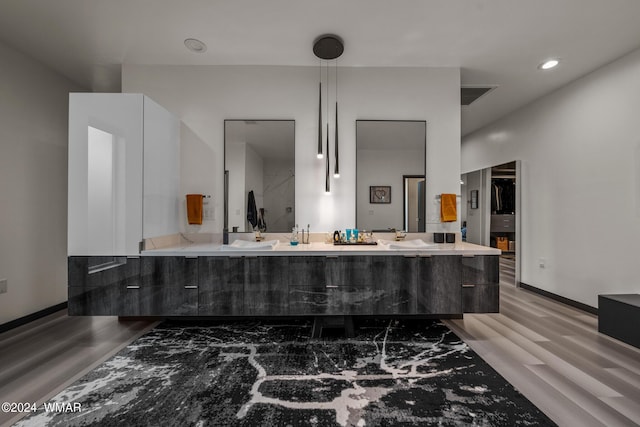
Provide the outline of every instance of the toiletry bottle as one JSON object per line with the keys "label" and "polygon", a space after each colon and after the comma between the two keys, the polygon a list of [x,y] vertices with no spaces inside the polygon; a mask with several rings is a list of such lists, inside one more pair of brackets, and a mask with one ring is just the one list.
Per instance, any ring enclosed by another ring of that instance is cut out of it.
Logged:
{"label": "toiletry bottle", "polygon": [[292,229],[291,239],[290,237],[290,243],[292,246],[296,246],[298,243],[298,231],[297,226]]}

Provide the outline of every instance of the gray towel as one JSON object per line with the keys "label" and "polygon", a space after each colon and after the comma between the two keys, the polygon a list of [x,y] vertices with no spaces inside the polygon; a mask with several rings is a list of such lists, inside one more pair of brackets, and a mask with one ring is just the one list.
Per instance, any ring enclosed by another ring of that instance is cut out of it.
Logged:
{"label": "gray towel", "polygon": [[258,215],[253,191],[252,190],[248,193],[247,216],[247,220],[254,229],[258,223]]}

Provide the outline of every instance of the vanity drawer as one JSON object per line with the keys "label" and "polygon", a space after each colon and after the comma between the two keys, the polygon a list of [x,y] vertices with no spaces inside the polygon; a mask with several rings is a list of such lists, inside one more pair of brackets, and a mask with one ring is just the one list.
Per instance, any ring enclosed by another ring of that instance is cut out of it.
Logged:
{"label": "vanity drawer", "polygon": [[498,284],[479,284],[475,285],[463,285],[463,313],[499,313],[499,294],[500,290]]}
{"label": "vanity drawer", "polygon": [[419,314],[440,315],[448,314],[455,315],[462,314],[462,298],[461,255],[439,255],[428,257],[419,257],[417,265],[417,302],[416,309]]}
{"label": "vanity drawer", "polygon": [[471,257],[462,257],[462,280],[463,312],[468,313],[494,313],[499,312],[499,255],[480,255]]}
{"label": "vanity drawer", "polygon": [[374,309],[375,313],[386,314],[413,314],[417,313],[416,305],[417,297],[417,270],[418,258],[415,256],[396,256],[376,256],[372,257],[372,269],[375,280],[373,285]]}
{"label": "vanity drawer", "polygon": [[478,255],[470,257],[462,257],[462,285],[494,284],[498,286],[499,280],[499,255]]}
{"label": "vanity drawer", "polygon": [[244,283],[244,304],[243,311],[244,315],[286,315],[288,308],[288,283],[290,271],[289,270],[289,257],[269,256],[257,256],[251,257],[245,256],[244,261],[245,276]]}
{"label": "vanity drawer", "polygon": [[374,302],[372,290],[360,287],[324,285],[325,286],[293,286],[289,288],[289,315],[366,315],[373,314],[373,306]]}
{"label": "vanity drawer", "polygon": [[198,315],[242,315],[244,311],[244,285],[245,275],[244,258],[240,257],[198,257],[199,286],[198,291]]}
{"label": "vanity drawer", "polygon": [[172,256],[144,256],[141,262],[141,281],[142,286],[170,286],[183,288],[186,287],[190,288],[197,287],[198,283],[198,261],[197,257]]}
{"label": "vanity drawer", "polygon": [[343,287],[371,288],[373,285],[372,260],[372,256],[330,256],[325,258],[325,285]]}
{"label": "vanity drawer", "polygon": [[68,283],[69,287],[96,287],[125,285],[138,285],[140,278],[140,259],[136,257],[116,256],[72,256],[68,258]]}
{"label": "vanity drawer", "polygon": [[288,287],[321,287],[326,285],[325,269],[327,257],[323,256],[293,256],[288,258],[288,270],[289,268],[288,283]]}

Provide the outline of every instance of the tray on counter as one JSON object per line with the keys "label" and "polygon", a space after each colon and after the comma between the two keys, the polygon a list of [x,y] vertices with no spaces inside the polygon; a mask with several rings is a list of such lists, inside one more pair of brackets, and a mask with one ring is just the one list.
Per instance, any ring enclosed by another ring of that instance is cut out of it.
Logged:
{"label": "tray on counter", "polygon": [[376,242],[333,242],[333,245],[340,246],[369,246],[378,245],[378,243]]}

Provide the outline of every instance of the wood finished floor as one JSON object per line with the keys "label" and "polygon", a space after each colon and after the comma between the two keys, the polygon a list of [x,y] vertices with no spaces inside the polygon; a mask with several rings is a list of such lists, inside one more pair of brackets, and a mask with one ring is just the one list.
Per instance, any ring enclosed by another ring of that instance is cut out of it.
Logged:
{"label": "wood finished floor", "polygon": [[514,272],[513,259],[504,257],[501,261],[501,289],[500,314],[465,314],[464,319],[448,320],[444,322],[488,363],[560,426],[574,427],[601,426],[640,426],[640,350],[597,332],[598,317],[514,286]]}
{"label": "wood finished floor", "polygon": [[[597,333],[597,317],[532,293],[514,286],[513,258],[504,257],[501,261],[501,313],[465,315],[464,319],[444,321],[451,328],[502,375],[560,426],[627,426],[640,425],[640,350]],[[118,322],[115,317],[68,317],[65,310],[0,335],[0,401],[42,403],[76,380],[154,326],[155,322],[143,321]],[[15,414],[0,413],[0,425],[9,426],[18,419]]]}
{"label": "wood finished floor", "polygon": [[[157,324],[150,321],[118,321],[118,317],[68,317],[66,309],[10,331],[0,334],[0,402],[36,402],[38,406],[81,377]],[[0,426],[9,426],[24,416],[19,414],[5,413],[0,411]]]}

